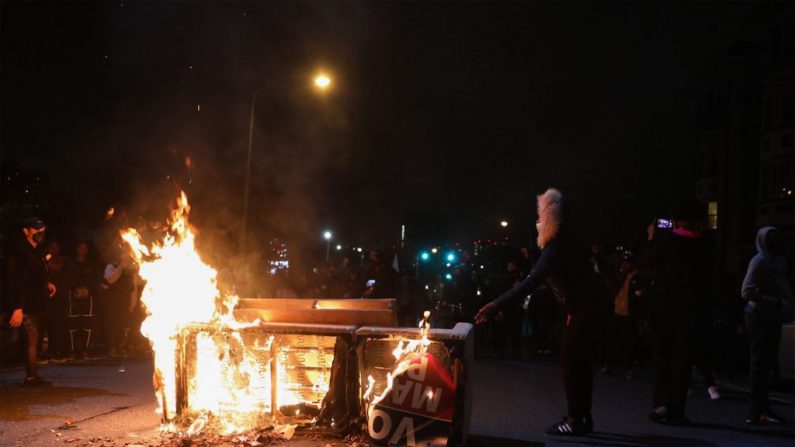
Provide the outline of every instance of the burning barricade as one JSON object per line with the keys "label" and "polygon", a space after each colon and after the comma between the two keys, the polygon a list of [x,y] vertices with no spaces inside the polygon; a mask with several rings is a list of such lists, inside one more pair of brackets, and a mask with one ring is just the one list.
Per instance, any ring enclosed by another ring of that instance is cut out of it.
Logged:
{"label": "burning barricade", "polygon": [[460,323],[451,330],[431,329],[427,322],[428,312],[417,328],[396,328],[395,300],[238,299],[218,292],[215,270],[202,262],[194,247],[194,232],[188,224],[189,207],[184,193],[170,219],[169,229],[162,241],[146,245],[136,230],[127,230],[122,235],[140,266],[140,275],[147,282],[141,298],[148,312],[141,331],[151,341],[155,355],[155,387],[164,431],[183,433],[187,436],[210,432],[228,435],[267,427],[287,440],[296,432],[315,436],[363,433],[373,445],[463,445],[468,434],[471,395],[468,368],[472,363],[471,324]]}

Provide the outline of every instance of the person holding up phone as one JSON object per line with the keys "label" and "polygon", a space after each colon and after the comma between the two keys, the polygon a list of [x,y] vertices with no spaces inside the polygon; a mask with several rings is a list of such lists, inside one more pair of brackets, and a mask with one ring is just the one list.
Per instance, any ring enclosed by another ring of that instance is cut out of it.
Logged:
{"label": "person holding up phone", "polygon": [[599,279],[591,266],[588,248],[575,240],[570,230],[571,221],[569,204],[565,202],[560,191],[551,188],[537,197],[538,217],[537,228],[538,232],[537,243],[541,250],[540,256],[528,276],[497,298],[483,306],[475,316],[476,324],[483,324],[507,303],[522,299],[536,289],[546,283],[557,299],[563,302],[567,314],[562,343],[561,364],[567,407],[567,416],[544,431],[549,435],[584,435],[593,431],[592,405],[593,375],[591,368],[595,340],[604,320],[607,316],[605,302],[610,299],[608,290]]}
{"label": "person holding up phone", "polygon": [[658,231],[660,219],[647,227],[649,246],[639,263],[639,268],[652,269],[657,271],[656,287],[651,296],[650,307],[650,322],[652,333],[653,363],[653,410],[648,416],[651,421],[669,425],[684,425],[690,423],[685,414],[685,405],[692,372],[693,351],[699,315],[704,313],[711,291],[710,284],[709,260],[710,252],[707,239],[698,228],[705,214],[703,205],[695,198],[686,198],[677,201],[671,208],[673,227],[670,231]]}

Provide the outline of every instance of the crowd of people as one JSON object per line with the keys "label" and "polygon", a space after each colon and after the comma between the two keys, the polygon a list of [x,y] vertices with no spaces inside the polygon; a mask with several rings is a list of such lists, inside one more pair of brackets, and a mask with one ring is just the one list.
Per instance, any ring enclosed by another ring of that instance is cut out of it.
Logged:
{"label": "crowd of people", "polygon": [[[670,425],[689,425],[685,410],[688,393],[692,386],[693,364],[700,366],[711,398],[718,399],[707,341],[709,337],[712,286],[710,242],[701,229],[704,207],[695,199],[680,200],[670,209],[671,221],[653,223],[647,228],[648,244],[640,260],[640,266],[655,272],[653,287],[639,279],[630,256],[624,256],[619,269],[621,281],[611,283],[595,251],[589,259],[572,234],[569,204],[564,201],[560,191],[550,189],[538,197],[538,245],[541,250],[540,257],[526,277],[493,300],[482,306],[475,318],[477,323],[485,323],[505,312],[514,312],[513,306],[538,290],[550,290],[563,305],[565,320],[561,340],[560,360],[567,406],[567,415],[544,432],[550,435],[584,435],[593,431],[594,421],[591,413],[593,389],[592,365],[599,355],[602,360],[602,372],[608,372],[612,361],[625,358],[628,378],[634,377],[638,338],[645,318],[650,329],[653,358],[653,403],[648,417],[652,422]],[[785,420],[771,410],[767,397],[772,378],[778,368],[775,362],[783,323],[793,320],[792,293],[782,252],[781,234],[774,227],[764,227],[757,236],[758,253],[750,262],[740,295],[746,301],[745,322],[750,342],[750,372],[751,392],[748,424],[782,424]]]}
{"label": "crowd of people", "polygon": [[[85,358],[117,357],[148,352],[148,346],[139,330],[144,315],[140,300],[140,280],[131,258],[120,250],[107,262],[103,263],[90,241],[79,241],[70,255],[65,254],[60,242],[53,238],[45,239],[47,227],[43,220],[33,217],[24,220],[18,233],[14,234],[6,259],[3,295],[4,335],[8,335],[8,329],[22,328],[26,343],[24,352],[26,371],[25,385],[49,385],[37,372],[37,367],[51,362],[60,364]],[[13,336],[4,338],[4,360],[19,354],[15,347]]]}
{"label": "crowd of people", "polygon": [[[721,398],[715,380],[712,345],[714,303],[709,240],[699,228],[704,210],[696,200],[682,200],[671,209],[671,221],[649,225],[647,245],[634,253],[621,247],[605,254],[599,244],[584,249],[570,231],[567,207],[559,191],[552,189],[540,196],[536,244],[506,249],[498,253],[461,247],[448,247],[454,255],[432,265],[406,255],[402,249],[366,251],[359,259],[345,255],[314,269],[276,270],[269,276],[267,298],[396,298],[399,324],[414,327],[425,310],[433,310],[432,325],[447,328],[461,321],[476,322],[476,354],[516,359],[532,356],[560,358],[569,414],[546,431],[551,434],[584,434],[593,430],[591,403],[594,364],[602,375],[619,372],[628,379],[635,378],[639,363],[650,357],[653,374],[653,405],[648,419],[670,425],[688,424],[685,406],[692,384],[693,365],[699,368],[711,400]],[[47,224],[35,216],[22,221],[6,260],[2,323],[5,333],[21,334],[27,386],[50,384],[37,374],[37,366],[49,362],[60,363],[92,356],[116,357],[148,353],[149,345],[139,332],[146,312],[140,302],[142,286],[134,261],[120,248],[103,261],[90,241],[79,241],[68,255],[57,239],[45,239]],[[750,344],[750,379],[752,388],[748,423],[780,423],[784,419],[772,412],[766,398],[777,369],[776,358],[782,323],[792,320],[793,308],[780,232],[768,226],[757,234],[758,253],[751,261],[739,295],[745,300],[744,318]]]}

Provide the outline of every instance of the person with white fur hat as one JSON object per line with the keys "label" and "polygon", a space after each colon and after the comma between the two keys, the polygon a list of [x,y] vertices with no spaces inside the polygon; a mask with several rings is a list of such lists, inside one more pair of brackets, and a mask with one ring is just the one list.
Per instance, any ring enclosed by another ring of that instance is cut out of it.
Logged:
{"label": "person with white fur hat", "polygon": [[567,314],[561,350],[561,365],[567,405],[567,415],[560,421],[547,428],[545,433],[549,435],[584,435],[593,431],[593,419],[591,413],[593,382],[592,364],[596,334],[602,325],[605,303],[609,298],[608,292],[591,267],[588,248],[575,240],[570,231],[570,211],[559,190],[551,188],[537,197],[538,217],[537,228],[538,232],[537,243],[541,250],[540,257],[527,277],[493,301],[482,307],[475,317],[476,323],[483,323],[496,313],[501,306],[510,301],[521,299],[545,283],[564,305]]}

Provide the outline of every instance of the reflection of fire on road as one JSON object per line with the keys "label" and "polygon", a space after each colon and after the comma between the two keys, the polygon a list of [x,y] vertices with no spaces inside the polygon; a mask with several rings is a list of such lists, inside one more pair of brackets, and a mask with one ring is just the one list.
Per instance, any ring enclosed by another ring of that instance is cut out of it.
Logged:
{"label": "reflection of fire on road", "polygon": [[142,297],[148,315],[140,330],[151,342],[155,355],[154,385],[165,432],[232,434],[270,426],[284,438],[292,437],[297,425],[307,427],[322,426],[341,434],[367,427],[371,442],[410,445],[434,435],[433,444],[445,444],[452,426],[460,440],[468,428],[468,407],[462,399],[466,356],[471,354],[470,324],[460,324],[452,330],[430,330],[427,311],[418,329],[395,328],[394,300],[286,300],[244,299],[220,294],[216,281],[216,271],[202,261],[195,248],[195,231],[188,223],[189,205],[183,192],[162,236],[149,244],[134,228],[121,232],[140,268],[139,273],[146,282]]}

